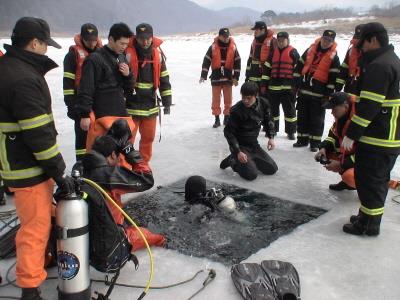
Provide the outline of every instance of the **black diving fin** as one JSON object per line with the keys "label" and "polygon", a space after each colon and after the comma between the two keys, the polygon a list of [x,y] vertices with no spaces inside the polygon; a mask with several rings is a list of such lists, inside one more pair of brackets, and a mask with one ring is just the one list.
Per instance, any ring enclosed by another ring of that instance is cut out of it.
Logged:
{"label": "black diving fin", "polygon": [[273,287],[272,283],[265,274],[259,264],[255,263],[240,263],[232,266],[231,271],[231,276],[234,283],[236,287],[245,300],[276,300],[276,294]]}
{"label": "black diving fin", "polygon": [[275,299],[282,300],[300,300],[300,281],[298,273],[294,266],[290,263],[276,260],[265,260],[261,262],[261,267],[264,272],[269,280],[273,285],[278,297]]}

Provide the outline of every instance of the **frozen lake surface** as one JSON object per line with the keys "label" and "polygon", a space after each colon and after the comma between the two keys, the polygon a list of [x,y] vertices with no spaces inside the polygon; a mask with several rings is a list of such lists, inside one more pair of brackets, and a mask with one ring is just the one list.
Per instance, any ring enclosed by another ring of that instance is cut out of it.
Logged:
{"label": "frozen lake surface", "polygon": [[[347,235],[342,232],[342,224],[347,223],[350,215],[358,212],[359,202],[355,191],[333,192],[328,189],[328,184],[339,182],[339,176],[326,170],[313,160],[313,154],[307,149],[294,149],[291,143],[282,132],[276,137],[277,149],[269,153],[277,162],[279,169],[274,176],[261,176],[252,182],[245,181],[229,169],[220,171],[219,163],[228,153],[228,146],[221,127],[217,129],[210,128],[214,121],[211,115],[211,88],[208,81],[202,85],[198,83],[203,58],[214,37],[210,35],[193,36],[169,36],[164,38],[163,50],[167,56],[167,65],[171,79],[174,105],[171,109],[171,115],[162,118],[162,141],[158,144],[158,135],[154,144],[154,154],[151,164],[157,185],[166,185],[185,177],[197,174],[218,182],[223,182],[294,202],[319,207],[328,211],[322,216],[298,227],[289,234],[281,237],[268,246],[251,255],[245,262],[260,262],[266,259],[274,259],[292,262],[299,272],[302,291],[301,295],[304,300],[387,300],[400,299],[400,205],[390,200],[396,192],[390,191],[387,200],[380,235],[374,239]],[[200,269],[211,268],[216,269],[217,277],[196,299],[241,299],[231,280],[229,266],[204,258],[196,258],[168,249],[152,248],[155,259],[155,274],[153,285],[165,285],[189,278]],[[74,163],[74,144],[73,122],[67,118],[62,95],[62,62],[72,39],[56,39],[64,48],[59,50],[50,47],[48,55],[61,66],[47,74],[47,78],[53,98],[53,110],[59,136],[58,142],[69,169]],[[201,287],[205,273],[186,285],[165,290],[152,290],[144,299],[186,299]],[[140,262],[139,270],[135,271],[132,263],[123,268],[119,281],[128,284],[145,284],[148,276],[149,262],[146,251],[138,251],[137,255]],[[240,35],[235,38],[242,60],[242,73],[239,84],[244,82],[244,70],[252,39],[251,35]],[[136,300],[142,291],[118,287],[113,292],[112,299]],[[315,40],[315,36],[298,35],[291,37],[291,44],[301,53]],[[43,292],[45,299],[57,299],[56,281],[44,282]],[[339,57],[343,60],[351,37],[338,34],[337,39]],[[0,295],[19,295],[19,290],[12,287],[0,288]],[[3,277],[14,259],[0,261],[0,272]],[[325,137],[332,122],[332,117],[328,111],[326,116]],[[392,36],[391,41],[396,47],[399,56],[400,36]],[[97,283],[92,285],[92,290],[106,291],[106,286]],[[393,171],[393,178],[400,178],[399,162]],[[102,274],[92,270],[91,278],[104,279]],[[238,86],[233,93],[235,102],[240,99]],[[48,274],[54,277],[57,272],[53,267]],[[260,137],[260,144],[266,146],[265,138]],[[15,274],[13,269],[10,274],[13,279]],[[0,45],[10,42],[1,40]],[[281,112],[281,131],[283,125]]]}

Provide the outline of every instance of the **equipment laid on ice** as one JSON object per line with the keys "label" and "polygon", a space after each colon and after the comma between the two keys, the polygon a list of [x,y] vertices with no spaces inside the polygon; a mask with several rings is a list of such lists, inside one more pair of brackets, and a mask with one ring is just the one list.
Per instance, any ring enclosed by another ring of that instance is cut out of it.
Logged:
{"label": "equipment laid on ice", "polygon": [[231,266],[231,277],[236,287],[245,300],[256,300],[260,299],[269,300],[300,300],[300,281],[298,273],[294,266],[290,263],[276,260],[263,260],[260,265],[256,263],[242,263]]}

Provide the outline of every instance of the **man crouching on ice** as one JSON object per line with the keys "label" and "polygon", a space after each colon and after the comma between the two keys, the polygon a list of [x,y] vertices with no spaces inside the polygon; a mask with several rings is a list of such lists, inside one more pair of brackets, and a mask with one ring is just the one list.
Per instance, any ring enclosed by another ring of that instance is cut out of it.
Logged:
{"label": "man crouching on ice", "polygon": [[274,137],[275,133],[274,124],[271,115],[270,105],[267,99],[258,96],[258,87],[256,83],[249,81],[242,85],[241,90],[242,100],[237,103],[231,108],[230,117],[224,130],[224,134],[228,142],[230,148],[231,154],[222,161],[220,165],[221,170],[230,167],[242,177],[247,180],[253,180],[257,178],[258,174],[258,170],[267,175],[273,175],[278,169],[276,163],[260,146],[257,139],[262,125],[264,127],[268,141],[267,146],[268,150],[273,150],[275,147]]}
{"label": "man crouching on ice", "polygon": [[[98,184],[107,191],[120,207],[122,208],[121,195],[128,193],[141,192],[150,189],[154,184],[154,180],[151,169],[145,161],[141,159],[139,152],[135,150],[130,142],[131,134],[128,124],[125,119],[119,119],[114,122],[107,135],[97,137],[91,151],[87,153],[83,159],[83,177],[90,179]],[[145,246],[143,241],[136,229],[124,223],[124,218],[121,212],[107,201],[107,205],[116,223],[124,227],[128,240],[132,246],[132,250],[135,251]],[[165,238],[161,235],[152,233],[148,230],[144,228],[140,228],[150,245],[161,246],[165,245]],[[121,153],[131,169],[126,167],[120,166],[120,157]]]}

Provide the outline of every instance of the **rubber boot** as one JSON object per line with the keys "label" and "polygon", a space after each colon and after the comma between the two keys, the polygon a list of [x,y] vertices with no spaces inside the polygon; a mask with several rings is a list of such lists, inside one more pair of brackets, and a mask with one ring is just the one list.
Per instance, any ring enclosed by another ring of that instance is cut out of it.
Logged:
{"label": "rubber boot", "polygon": [[3,205],[7,204],[6,203],[5,196],[4,186],[0,186],[0,206]]}
{"label": "rubber boot", "polygon": [[224,115],[223,124],[225,127],[227,124],[229,119],[229,115]]}
{"label": "rubber boot", "polygon": [[217,128],[217,127],[221,126],[219,115],[218,115],[216,116],[215,117],[215,123],[213,124],[213,128]]}
{"label": "rubber boot", "polygon": [[41,293],[39,288],[23,288],[22,290],[22,294],[20,300],[46,300],[40,296]]}
{"label": "rubber boot", "polygon": [[382,216],[383,215],[373,216],[365,215],[365,214],[361,212],[359,216],[355,222],[354,223],[346,224],[343,227],[343,231],[346,233],[354,235],[360,235],[375,236],[379,235],[380,231],[380,224]]}
{"label": "rubber boot", "polygon": [[293,144],[293,147],[297,148],[300,147],[307,147],[309,142],[308,138],[306,137],[298,137],[297,140],[297,142]]}
{"label": "rubber boot", "polygon": [[234,161],[232,155],[230,155],[228,156],[224,159],[221,161],[220,166],[221,169],[225,169],[231,166]]}
{"label": "rubber boot", "polygon": [[287,136],[288,139],[291,140],[295,140],[295,134],[293,133],[288,133]]}
{"label": "rubber boot", "polygon": [[340,183],[335,184],[331,184],[329,185],[329,189],[337,191],[348,190],[356,190],[356,189],[348,185],[343,181],[338,182]]}
{"label": "rubber boot", "polygon": [[320,142],[316,141],[311,141],[310,144],[310,151],[312,152],[316,152],[318,151]]}

